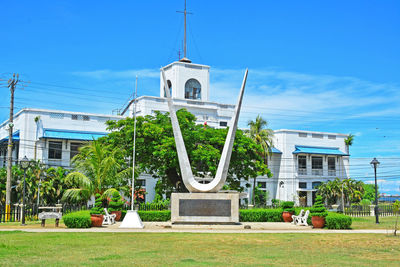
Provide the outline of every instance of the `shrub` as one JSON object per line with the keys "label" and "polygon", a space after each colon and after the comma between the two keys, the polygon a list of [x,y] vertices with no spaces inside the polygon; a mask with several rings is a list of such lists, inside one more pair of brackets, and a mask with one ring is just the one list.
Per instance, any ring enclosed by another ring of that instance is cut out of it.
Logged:
{"label": "shrub", "polygon": [[171,211],[167,210],[162,210],[164,211],[138,211],[138,213],[142,221],[167,221],[171,219]]}
{"label": "shrub", "polygon": [[122,211],[122,210],[124,203],[122,200],[121,196],[118,191],[114,191],[112,195],[111,199],[108,205],[109,211]]}
{"label": "shrub", "polygon": [[295,211],[294,206],[294,202],[292,201],[283,201],[281,205],[283,212],[287,212],[294,213]]}
{"label": "shrub", "polygon": [[342,214],[331,212],[329,212],[325,219],[326,223],[326,227],[329,229],[350,229],[352,222],[352,218],[349,216],[344,215]]}
{"label": "shrub", "polygon": [[102,201],[101,196],[100,194],[96,194],[95,197],[95,203],[94,207],[90,210],[90,215],[95,214],[104,214],[104,210]]}
{"label": "shrub", "polygon": [[79,211],[70,213],[62,217],[64,224],[69,228],[90,228],[91,226],[91,219],[90,214],[88,210],[82,210],[84,211]]}
{"label": "shrub", "polygon": [[327,216],[327,212],[325,207],[324,206],[322,202],[322,197],[319,195],[318,195],[315,200],[314,204],[310,210],[310,214],[311,216],[315,216],[326,217]]}
{"label": "shrub", "polygon": [[282,210],[280,209],[249,209],[251,210],[242,209],[239,214],[239,218],[241,222],[281,222],[283,221],[282,216]]}

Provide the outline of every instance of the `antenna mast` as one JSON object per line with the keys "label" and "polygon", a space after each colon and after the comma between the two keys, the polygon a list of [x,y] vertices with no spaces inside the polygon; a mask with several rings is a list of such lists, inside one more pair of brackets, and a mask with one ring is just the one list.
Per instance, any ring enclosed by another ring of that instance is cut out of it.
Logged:
{"label": "antenna mast", "polygon": [[176,11],[179,13],[183,13],[184,15],[184,58],[187,58],[187,29],[186,31],[187,27],[186,16],[188,14],[194,14],[190,12],[187,12],[186,5],[186,0],[185,1],[184,11]]}

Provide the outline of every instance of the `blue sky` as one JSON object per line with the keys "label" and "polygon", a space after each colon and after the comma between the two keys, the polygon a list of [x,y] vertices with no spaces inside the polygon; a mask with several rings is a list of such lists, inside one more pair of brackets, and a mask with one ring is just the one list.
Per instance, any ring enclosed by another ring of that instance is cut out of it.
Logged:
{"label": "blue sky", "polygon": [[[245,67],[250,69],[241,122],[242,126],[259,113],[270,122],[270,127],[274,129],[284,128],[349,133],[357,135],[351,150],[351,176],[372,182],[373,172],[368,163],[375,156],[381,161],[379,182],[384,192],[400,194],[400,74],[400,1],[230,1],[188,0],[188,9],[195,14],[188,16],[188,57],[196,63],[211,65],[211,100],[234,104]],[[8,79],[11,73],[18,72],[23,80],[30,81],[26,89],[16,91],[16,108],[30,107],[104,113],[111,114],[113,110],[122,108],[131,95],[135,76],[139,74],[139,95],[159,95],[159,67],[178,59],[178,50],[182,50],[183,16],[175,11],[183,9],[183,1],[150,1],[1,1],[0,6],[0,78]],[[0,87],[0,121],[6,120],[8,114],[9,93],[7,88]]]}

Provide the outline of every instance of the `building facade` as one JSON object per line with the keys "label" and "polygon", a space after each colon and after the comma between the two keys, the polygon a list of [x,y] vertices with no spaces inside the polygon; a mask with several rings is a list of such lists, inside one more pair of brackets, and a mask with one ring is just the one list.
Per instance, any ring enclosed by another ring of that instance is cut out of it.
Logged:
{"label": "building facade", "polygon": [[[348,149],[343,141],[348,136],[344,134],[289,130],[276,130],[274,137],[274,145],[268,159],[268,166],[273,174],[272,178],[262,177],[257,177],[257,184],[261,190],[268,191],[267,204],[273,199],[292,201],[302,205],[312,205],[315,194],[316,188],[320,183],[336,178],[348,178],[349,168],[349,160]],[[31,109],[23,109],[14,116],[14,138],[13,161],[16,162],[26,156],[30,159],[38,160],[49,166],[61,166],[70,169],[72,157],[78,153],[78,148],[84,144],[107,134],[105,122],[109,120],[120,120],[125,116],[117,116],[53,110]],[[230,121],[234,113],[234,105],[217,103],[209,101],[210,90],[209,85],[210,66],[194,64],[186,60],[171,63],[164,68],[166,78],[176,109],[185,108],[196,116],[197,123],[216,128],[224,128],[230,125]],[[168,112],[167,102],[165,97],[163,79],[160,78],[160,96],[141,96],[136,101],[136,116],[154,115],[155,111]],[[8,128],[8,120],[0,125],[0,167],[5,166],[7,154]],[[146,201],[150,202],[154,199],[156,179],[147,174],[142,174],[139,178],[139,182],[146,190]],[[129,110],[129,117],[134,114],[133,100],[125,110]],[[248,189],[248,197],[252,199],[252,186]],[[252,185],[254,181],[243,181],[243,186],[247,183]]]}

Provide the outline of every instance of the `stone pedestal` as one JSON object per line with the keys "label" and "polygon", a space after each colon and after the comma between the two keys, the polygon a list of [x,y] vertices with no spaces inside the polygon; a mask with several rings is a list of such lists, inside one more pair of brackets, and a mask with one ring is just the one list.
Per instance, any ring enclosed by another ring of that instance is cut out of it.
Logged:
{"label": "stone pedestal", "polygon": [[180,223],[191,223],[214,224],[239,224],[239,192],[234,193],[172,193],[171,198],[171,221],[173,224]]}

